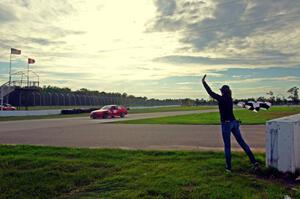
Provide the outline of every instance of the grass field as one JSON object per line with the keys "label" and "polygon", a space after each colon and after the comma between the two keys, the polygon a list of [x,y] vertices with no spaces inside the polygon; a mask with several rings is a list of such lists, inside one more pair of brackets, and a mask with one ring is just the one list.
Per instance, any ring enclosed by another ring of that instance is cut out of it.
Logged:
{"label": "grass field", "polygon": [[[214,106],[181,106],[177,107],[167,107],[151,108],[147,108],[137,109],[133,108],[129,110],[129,114],[144,113],[163,112],[181,111],[198,110],[202,110],[215,109],[218,107]],[[81,117],[89,117],[89,113],[84,113],[80,114],[60,115],[55,115],[35,116],[24,116],[4,117],[0,117],[0,122],[3,121],[25,120],[40,119],[47,119],[62,118]],[[39,110],[38,108],[35,110]]]}
{"label": "grass field", "polygon": [[[231,199],[238,198],[262,198],[283,199],[285,194],[295,198],[300,198],[300,185],[291,184],[277,178],[276,172],[270,175],[270,169],[263,169],[259,174],[255,174],[246,156],[242,153],[233,153],[233,174],[224,173],[224,160],[223,153],[215,152],[138,151],[101,149],[82,149],[24,146],[0,146],[0,198],[121,198],[227,198]],[[262,166],[265,160],[263,154],[255,154]]]}
{"label": "grass field", "polygon": [[217,109],[217,106],[176,106],[172,107],[167,107],[151,108],[147,108],[137,109],[133,108],[129,110],[129,114],[132,113],[147,113],[160,112],[164,112],[181,111],[187,111],[198,110],[202,110]]}
{"label": "grass field", "polygon": [[[212,113],[191,114],[189,115],[173,116],[156,118],[136,120],[123,121],[117,123],[136,124],[185,124],[196,125],[207,124],[211,125],[216,124],[220,124],[220,118],[218,112],[210,112]],[[265,122],[272,119],[281,117],[295,114],[300,113],[300,106],[289,106],[291,107],[285,106],[277,107],[273,106],[270,110],[266,111],[259,111],[258,113],[251,111],[243,109],[238,109],[234,111],[236,118],[241,120],[243,124],[265,124]]]}

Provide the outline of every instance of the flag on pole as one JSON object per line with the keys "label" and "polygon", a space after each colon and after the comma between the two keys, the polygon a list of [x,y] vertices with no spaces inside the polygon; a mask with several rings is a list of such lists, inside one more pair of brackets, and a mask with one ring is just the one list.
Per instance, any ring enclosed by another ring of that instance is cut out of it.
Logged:
{"label": "flag on pole", "polygon": [[28,58],[28,64],[34,64],[35,62],[35,60],[31,58]]}
{"label": "flag on pole", "polygon": [[11,54],[15,54],[20,55],[21,54],[21,50],[15,49],[16,48],[11,48]]}

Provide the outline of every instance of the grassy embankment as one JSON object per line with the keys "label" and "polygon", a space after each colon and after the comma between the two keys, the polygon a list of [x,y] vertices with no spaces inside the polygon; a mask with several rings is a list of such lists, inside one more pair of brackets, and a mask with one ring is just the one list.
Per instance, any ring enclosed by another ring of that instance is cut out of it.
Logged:
{"label": "grassy embankment", "polygon": [[[284,194],[296,198],[300,198],[300,184],[290,184],[285,181],[276,178],[276,172],[271,175],[270,169],[264,169],[258,175],[254,173],[245,154],[234,152],[233,157],[233,174],[224,173],[224,160],[223,153],[217,152],[136,151],[104,149],[82,149],[24,146],[0,146],[0,198],[118,198],[227,198],[231,199],[238,198],[284,198]],[[265,160],[263,154],[255,154],[262,166]]]}
{"label": "grassy embankment", "polygon": [[[123,121],[117,123],[136,124],[179,124],[202,125],[207,124],[211,125],[216,124],[220,124],[219,113],[217,112],[210,112],[212,113],[191,114],[189,115],[173,116],[156,118],[136,120]],[[238,120],[239,118],[242,122],[242,124],[265,124],[265,122],[272,119],[300,113],[300,106],[285,106],[279,107],[274,106],[270,110],[266,111],[262,110],[256,113],[256,112],[251,111],[243,109],[244,110],[238,109],[233,112]]]}
{"label": "grassy embankment", "polygon": [[[137,109],[133,108],[129,110],[129,114],[143,113],[147,113],[175,111],[181,111],[198,110],[202,110],[215,109],[218,107],[214,106],[190,106],[192,107],[184,106],[181,106],[177,107],[167,107],[151,108],[147,108]],[[0,117],[0,122],[3,121],[23,120],[40,119],[46,119],[63,118],[82,117],[89,117],[89,113],[84,113],[80,114],[60,115],[55,115],[35,116],[24,116],[4,117]],[[38,108],[35,110],[43,110]]]}

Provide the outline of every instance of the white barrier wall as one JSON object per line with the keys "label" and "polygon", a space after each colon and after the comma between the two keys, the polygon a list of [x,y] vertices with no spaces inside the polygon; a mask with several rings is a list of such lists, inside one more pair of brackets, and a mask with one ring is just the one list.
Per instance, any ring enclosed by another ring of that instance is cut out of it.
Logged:
{"label": "white barrier wall", "polygon": [[266,162],[267,166],[271,166],[276,168],[280,171],[285,172],[292,172],[294,173],[296,169],[300,169],[300,114],[291,116],[277,119],[273,120],[267,122],[266,131],[267,134],[266,139]]}
{"label": "white barrier wall", "polygon": [[50,115],[57,115],[61,113],[61,110],[34,110],[32,111],[0,111],[0,117],[17,116],[33,116]]}

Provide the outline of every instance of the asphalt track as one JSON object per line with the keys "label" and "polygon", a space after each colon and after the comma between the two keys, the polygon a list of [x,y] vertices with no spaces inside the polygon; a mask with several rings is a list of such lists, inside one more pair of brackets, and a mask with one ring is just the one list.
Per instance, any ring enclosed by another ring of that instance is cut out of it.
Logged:
{"label": "asphalt track", "polygon": [[[118,124],[110,123],[115,121],[158,117],[176,115],[211,112],[217,110],[206,110],[202,111],[188,111],[155,113],[132,114],[122,119],[117,118],[101,120],[92,120],[86,117],[74,118],[47,119],[0,122],[0,144],[24,144],[50,146],[82,147],[97,148],[119,148],[126,149],[171,150],[223,150],[223,144],[219,125],[164,125],[142,124],[135,125],[131,124]],[[253,150],[264,150],[265,144],[265,125],[242,125],[241,128],[243,136]],[[240,149],[234,138],[232,140],[232,147],[234,151]]]}

